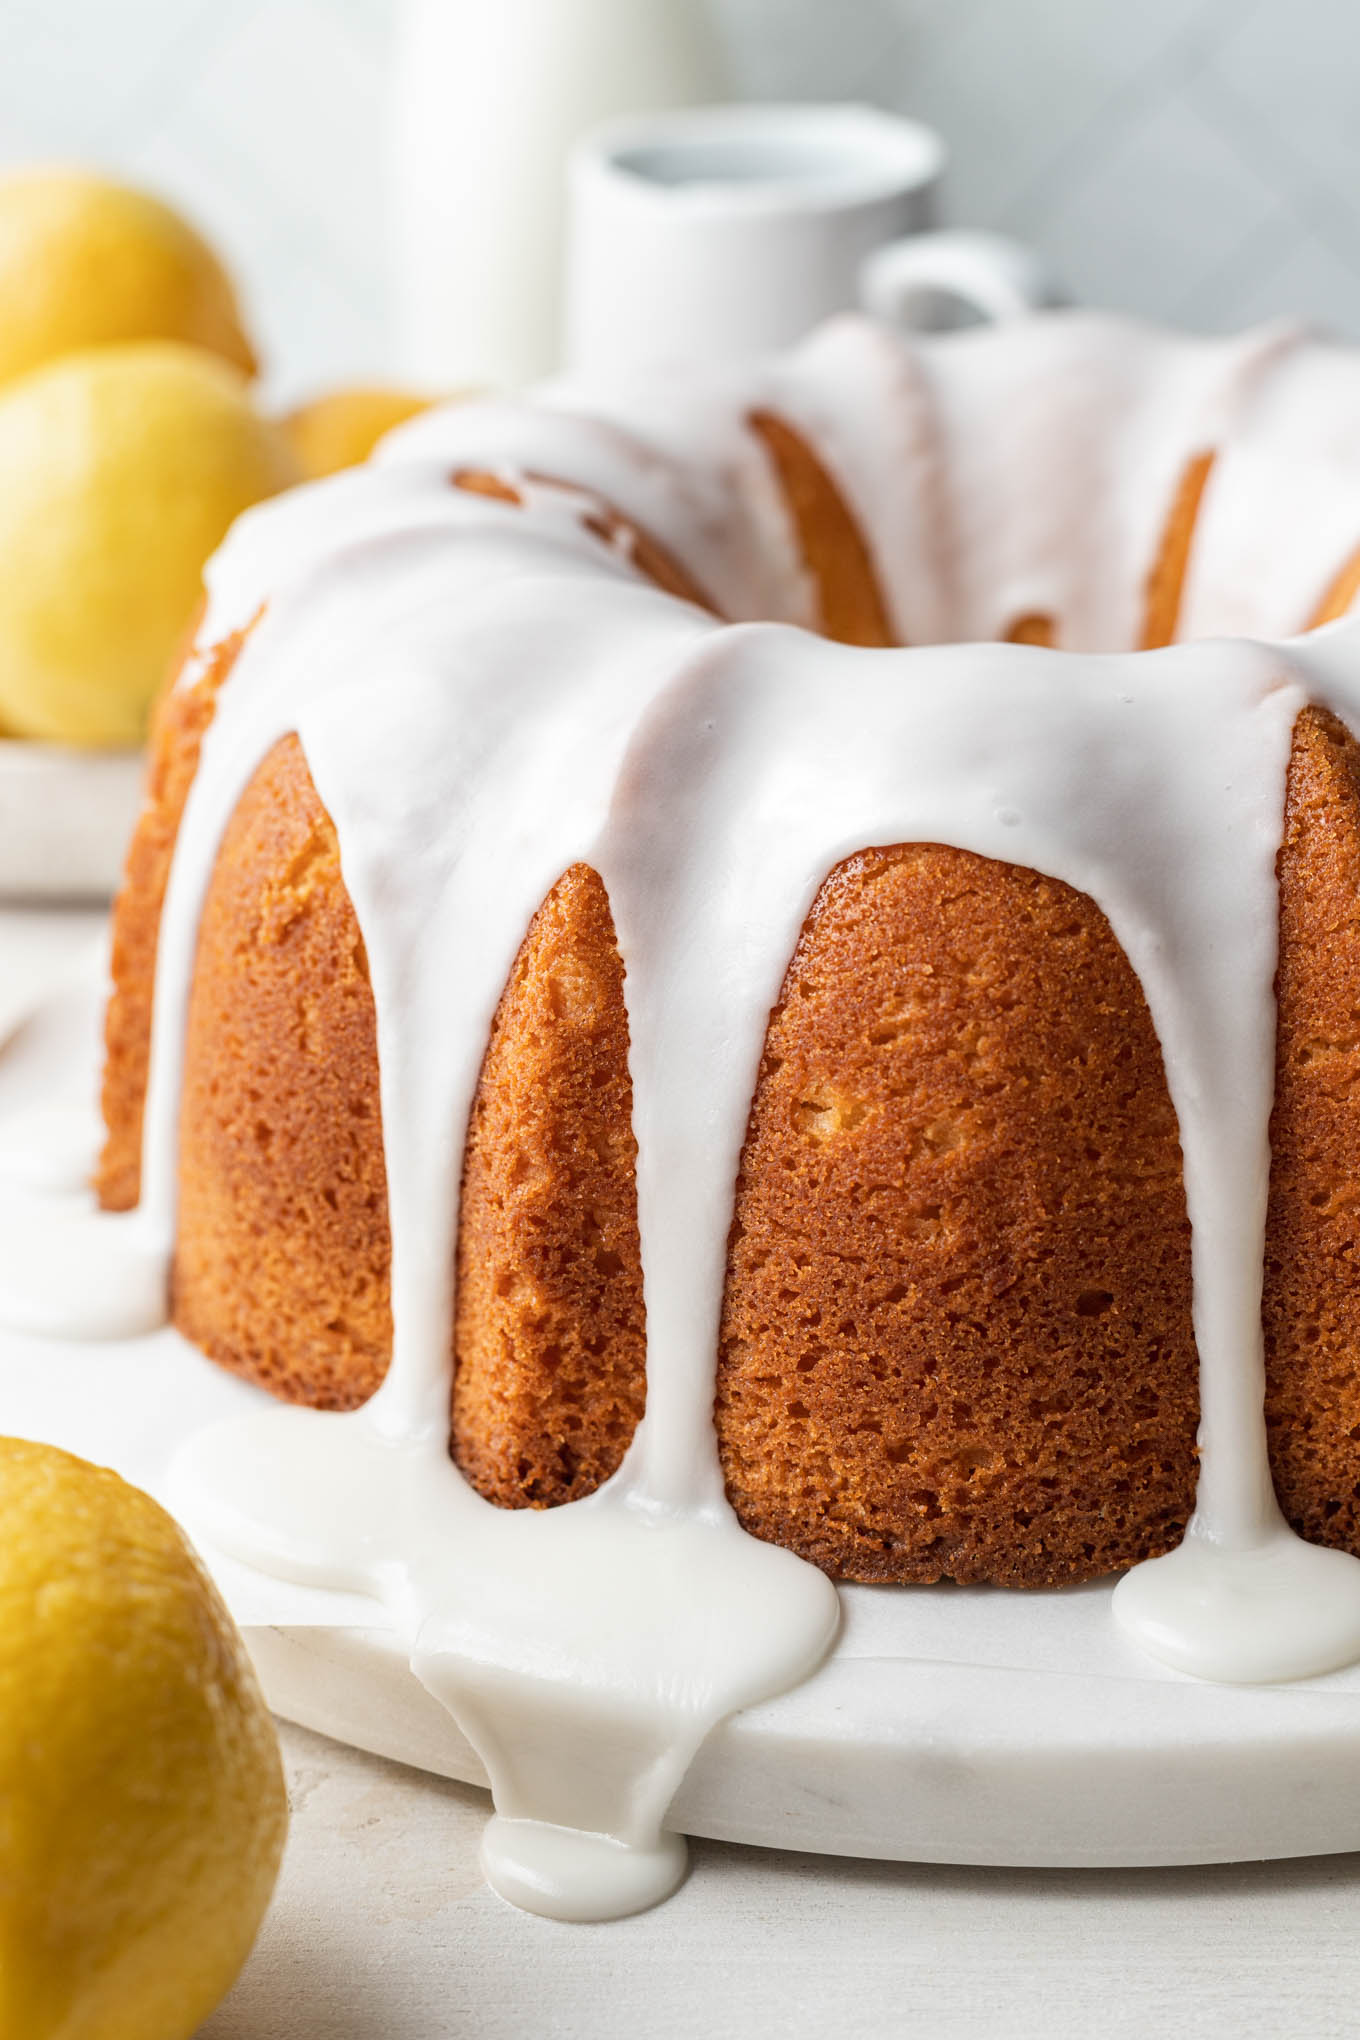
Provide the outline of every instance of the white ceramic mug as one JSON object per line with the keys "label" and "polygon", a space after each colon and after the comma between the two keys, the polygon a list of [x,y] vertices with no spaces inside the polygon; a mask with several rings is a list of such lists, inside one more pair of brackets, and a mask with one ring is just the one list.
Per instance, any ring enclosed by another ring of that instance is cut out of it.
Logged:
{"label": "white ceramic mug", "polygon": [[1020,245],[992,235],[930,234],[945,157],[944,143],[931,128],[857,105],[756,105],[701,108],[612,122],[579,141],[570,160],[566,355],[568,372],[595,377],[734,359],[790,345],[825,317],[858,304],[908,326],[950,323],[946,307],[987,319],[1017,315],[1053,297],[1036,259]]}

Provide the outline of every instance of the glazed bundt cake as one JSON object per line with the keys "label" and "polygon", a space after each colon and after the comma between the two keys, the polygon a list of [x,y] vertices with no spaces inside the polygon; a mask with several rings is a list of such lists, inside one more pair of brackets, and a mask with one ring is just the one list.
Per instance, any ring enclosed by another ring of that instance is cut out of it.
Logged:
{"label": "glazed bundt cake", "polygon": [[[282,1398],[337,1412],[366,1403],[392,1363],[398,1092],[433,1064],[396,1023],[426,988],[374,982],[372,915],[459,895],[464,916],[498,912],[496,870],[449,876],[489,803],[500,836],[594,780],[523,920],[477,931],[498,978],[475,1039],[443,1043],[443,1063],[476,1062],[466,1134],[440,1156],[446,1195],[402,1184],[419,1255],[447,1258],[444,1380],[452,1458],[497,1507],[547,1509],[589,1495],[619,1470],[644,1411],[660,1319],[645,1233],[665,1204],[634,1084],[658,938],[639,900],[669,901],[660,983],[722,1007],[725,889],[762,891],[756,864],[809,803],[837,854],[792,874],[791,940],[735,1058],[742,1134],[726,1192],[699,1203],[694,1282],[718,1281],[712,1418],[726,1495],[743,1527],[845,1580],[1053,1585],[1120,1570],[1176,1545],[1195,1508],[1200,1397],[1190,1219],[1166,1028],[1186,985],[1155,989],[1126,925],[1161,913],[1103,847],[1082,866],[1108,882],[1099,905],[1045,813],[1008,814],[999,764],[1028,741],[1034,787],[1116,812],[1163,763],[1129,716],[1143,668],[1080,658],[1227,634],[1272,642],[1343,614],[1360,584],[1360,361],[1285,331],[1198,342],[1084,314],[915,344],[858,321],[838,322],[784,362],[687,392],[582,394],[452,409],[397,433],[378,464],[249,513],[214,564],[200,645],[159,712],[147,800],[117,908],[99,1195],[110,1211],[137,1205],[145,1167],[174,1218],[173,1321],[204,1353]],[[1276,861],[1279,914],[1262,987],[1238,958],[1245,1006],[1278,996],[1263,1299],[1270,1468],[1286,1517],[1306,1538],[1360,1553],[1360,1209],[1352,1190],[1360,1052],[1360,754],[1340,700],[1298,651],[1161,655],[1222,756],[1193,760],[1185,784],[1233,774],[1234,718],[1293,728],[1249,851]],[[1052,841],[1040,857],[981,852],[977,817],[940,811],[908,839],[894,834],[840,752],[884,740],[856,678],[904,696],[988,814],[982,834]],[[701,1045],[727,1020],[694,1017],[669,1082],[691,1086],[692,1121],[656,1137],[719,1150],[729,1135]],[[418,696],[468,698],[457,754],[413,764],[387,740],[390,703],[408,742]],[[485,728],[487,680],[530,663],[511,727]],[[726,862],[668,888],[696,833],[728,831]],[[656,866],[621,920],[610,868],[631,853]],[[334,720],[361,728],[367,783],[347,783]],[[796,735],[801,773],[735,778]],[[1188,884],[1196,815],[1152,886]],[[410,952],[462,937],[441,907]],[[396,839],[377,855],[371,810],[396,816]],[[165,1096],[148,1127],[148,1076],[159,1059]],[[187,961],[165,963],[172,903]],[[1155,976],[1179,932],[1148,935]],[[1222,1222],[1201,1186],[1200,1232]]]}

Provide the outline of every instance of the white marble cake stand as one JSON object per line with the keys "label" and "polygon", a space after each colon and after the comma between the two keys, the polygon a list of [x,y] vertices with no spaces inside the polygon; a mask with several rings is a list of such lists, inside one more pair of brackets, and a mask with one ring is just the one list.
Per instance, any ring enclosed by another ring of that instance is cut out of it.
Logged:
{"label": "white marble cake stand", "polygon": [[[831,1659],[801,1688],[730,1718],[710,1735],[672,1808],[672,1825],[684,1832],[756,1844],[905,1860],[1019,1866],[1143,1866],[1214,1862],[1344,1851],[1360,1846],[1360,1668],[1295,1686],[1234,1689],[1187,1680],[1143,1658],[1112,1624],[1107,1586],[1015,1595],[983,1589],[845,1590],[843,1631]],[[272,1582],[200,1544],[244,1632],[278,1713],[341,1740],[446,1776],[484,1784],[480,1764],[450,1718],[411,1674],[402,1640],[369,1601]],[[198,1426],[238,1413],[257,1396],[168,1333],[118,1346],[50,1344],[0,1332],[0,1431],[48,1440],[110,1465],[163,1497],[174,1448]],[[22,1117],[49,1112],[53,1152],[87,1138],[92,1004],[87,995],[52,1005],[0,1050],[0,1156]],[[192,1498],[178,1510],[192,1532]]]}

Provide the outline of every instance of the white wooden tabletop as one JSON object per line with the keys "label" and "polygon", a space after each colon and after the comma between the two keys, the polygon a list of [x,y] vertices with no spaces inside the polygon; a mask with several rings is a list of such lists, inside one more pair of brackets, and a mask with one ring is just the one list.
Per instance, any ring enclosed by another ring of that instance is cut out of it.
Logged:
{"label": "white wooden tabletop", "polygon": [[1257,2040],[1324,2040],[1360,2032],[1360,1857],[1194,1870],[1119,1872],[1014,1872],[840,1861],[697,1841],[687,1884],[658,1911],[606,1926],[567,1927],[514,1912],[481,1883],[476,1856],[487,1796],[284,1727],[293,1803],[293,1832],[273,1908],[241,1983],[199,2037],[203,2040],[648,2040],[872,2040],[902,2032],[918,2040]]}
{"label": "white wooden tabletop", "polygon": [[[202,2030],[200,2040],[645,2040],[873,2040],[900,2032],[934,2040],[1322,2040],[1360,2034],[1360,1855],[1196,1870],[1015,1872],[833,1860],[697,1841],[688,1882],[655,1913],[600,1927],[566,1927],[520,1914],[489,1893],[476,1861],[487,1796],[282,1725],[293,1811],[291,1839],[273,1908],[237,1989]],[[0,1039],[20,1009],[86,962],[101,937],[99,915],[0,909]]]}

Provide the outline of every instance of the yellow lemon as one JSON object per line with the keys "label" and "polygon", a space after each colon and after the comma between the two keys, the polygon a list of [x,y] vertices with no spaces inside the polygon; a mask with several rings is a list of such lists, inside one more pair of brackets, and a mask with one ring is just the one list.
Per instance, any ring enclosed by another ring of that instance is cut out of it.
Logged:
{"label": "yellow lemon", "polygon": [[429,408],[434,399],[387,387],[373,386],[341,389],[308,402],[279,420],[309,478],[319,478],[366,460],[381,437],[397,425]]}
{"label": "yellow lemon", "polygon": [[228,1990],[248,1952],[272,1892],[286,1831],[286,1795],[275,1734],[239,1636],[212,1584],[178,1528],[158,1505],[115,1475],[48,1446],[4,1438],[0,1442],[0,2032],[6,2040],[186,2040]]}
{"label": "yellow lemon", "polygon": [[256,413],[240,373],[202,350],[154,341],[67,356],[0,390],[0,720],[18,735],[93,745],[132,744],[143,735],[147,711],[201,599],[201,569],[241,510],[301,478],[294,456],[279,429]]}
{"label": "yellow lemon", "polygon": [[244,332],[231,284],[212,250],[184,220],[156,199],[83,170],[33,167],[0,177],[0,385],[61,354],[97,345],[152,338],[177,339],[218,353],[247,373],[254,373],[255,358]]}

